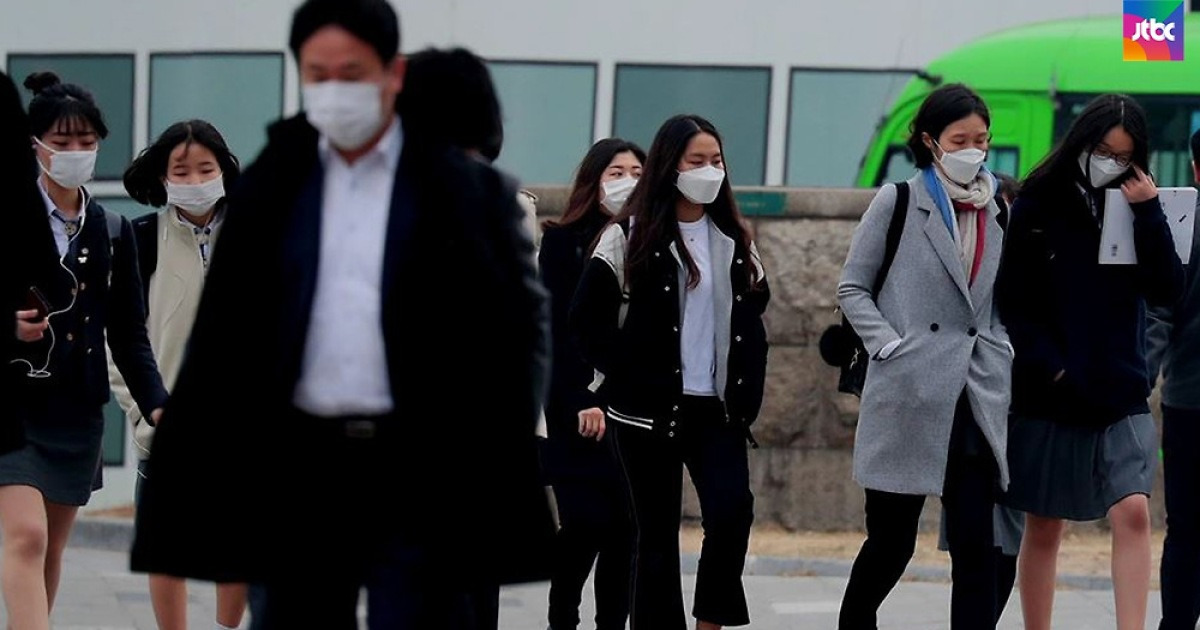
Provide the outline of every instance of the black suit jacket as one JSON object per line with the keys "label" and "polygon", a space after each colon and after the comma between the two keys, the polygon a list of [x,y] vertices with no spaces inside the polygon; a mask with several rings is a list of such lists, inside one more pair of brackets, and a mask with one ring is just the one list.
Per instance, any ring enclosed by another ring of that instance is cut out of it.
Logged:
{"label": "black suit jacket", "polygon": [[[403,517],[396,525],[413,528],[451,563],[467,560],[479,576],[504,582],[546,578],[553,527],[538,476],[534,431],[545,379],[547,343],[545,298],[532,264],[533,245],[520,229],[521,211],[499,173],[454,150],[406,144],[399,165],[388,230],[382,300],[383,328],[392,392],[404,437],[395,443],[394,495],[380,500],[395,502]],[[183,367],[155,439],[132,557],[133,569],[222,581],[259,579],[270,571],[269,541],[284,536],[321,537],[304,529],[303,508],[273,504],[274,490],[262,480],[281,478],[273,468],[286,465],[294,483],[312,484],[315,510],[325,489],[319,477],[319,451],[297,458],[289,432],[293,392],[299,377],[316,280],[323,178],[316,131],[301,117],[275,124],[267,146],[232,194],[220,246],[216,248]]]}

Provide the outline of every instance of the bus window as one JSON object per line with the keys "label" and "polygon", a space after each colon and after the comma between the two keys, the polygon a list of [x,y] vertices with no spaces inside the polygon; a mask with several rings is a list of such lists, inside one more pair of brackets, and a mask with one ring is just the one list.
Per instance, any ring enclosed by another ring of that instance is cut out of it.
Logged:
{"label": "bus window", "polygon": [[[1150,167],[1158,185],[1168,187],[1193,185],[1193,176],[1191,165],[1190,138],[1200,123],[1200,96],[1134,95],[1147,112],[1151,150]],[[1062,138],[1072,121],[1095,95],[1070,94],[1062,96],[1055,123],[1055,142]]]}
{"label": "bus window", "polygon": [[905,181],[913,175],[916,169],[915,164],[910,155],[907,148],[903,146],[891,146],[883,162],[883,168],[881,168],[875,185],[880,187],[883,183]]}
{"label": "bus window", "polygon": [[1015,147],[991,147],[989,150],[986,165],[991,172],[1008,175],[1014,177],[1018,177],[1019,153],[1019,149]]}
{"label": "bus window", "polygon": [[[886,155],[880,178],[874,184],[878,186],[886,182],[895,182],[907,180],[917,169],[906,147],[902,146],[891,146]],[[989,150],[986,165],[990,171],[1016,177],[1019,163],[1019,149],[1015,147],[991,147]]]}

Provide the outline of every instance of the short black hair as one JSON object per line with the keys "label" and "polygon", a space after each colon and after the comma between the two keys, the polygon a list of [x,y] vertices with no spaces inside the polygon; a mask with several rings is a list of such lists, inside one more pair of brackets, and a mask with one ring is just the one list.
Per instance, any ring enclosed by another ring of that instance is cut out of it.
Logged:
{"label": "short black hair", "polygon": [[468,150],[477,150],[491,162],[499,156],[503,142],[503,128],[501,106],[489,71],[483,59],[463,48],[444,50],[430,48],[408,57],[404,88],[397,101],[407,138],[446,144]]}
{"label": "short black hair", "polygon": [[166,177],[171,153],[181,144],[198,144],[212,151],[222,172],[226,193],[232,191],[240,172],[240,164],[237,158],[229,149],[222,135],[212,124],[202,120],[190,120],[176,123],[167,128],[152,145],[148,147],[133,161],[124,174],[123,183],[130,197],[142,204],[157,207],[167,204],[167,196],[163,180]]}
{"label": "short black hair", "polygon": [[984,101],[979,95],[962,83],[954,83],[939,87],[929,94],[921,105],[911,126],[911,134],[907,144],[917,168],[926,168],[934,162],[933,152],[924,144],[922,137],[926,132],[935,141],[948,126],[973,114],[978,114],[990,128],[990,113]]}
{"label": "short black hair", "polygon": [[398,15],[387,0],[307,0],[294,12],[289,41],[289,46],[295,58],[299,60],[301,48],[312,35],[326,26],[333,25],[340,26],[372,47],[386,66],[398,55],[400,48],[400,27]]}
{"label": "short black hair", "polygon": [[85,89],[75,84],[64,84],[54,72],[38,72],[29,75],[23,83],[34,95],[29,105],[29,127],[33,136],[40,138],[52,129],[59,129],[65,127],[65,131],[76,131],[78,123],[87,122],[101,139],[106,138],[109,133],[101,112],[92,94]]}
{"label": "short black hair", "polygon": [[1193,161],[1197,166],[1200,166],[1200,129],[1196,129],[1198,130],[1192,135],[1190,143],[1191,150]]}

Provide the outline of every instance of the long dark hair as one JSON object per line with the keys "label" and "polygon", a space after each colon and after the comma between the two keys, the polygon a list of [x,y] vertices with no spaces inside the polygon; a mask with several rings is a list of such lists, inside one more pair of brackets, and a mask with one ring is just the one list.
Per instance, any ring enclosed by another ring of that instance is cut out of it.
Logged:
{"label": "long dark hair", "polygon": [[79,132],[81,125],[85,122],[91,126],[99,138],[103,139],[107,137],[108,131],[101,112],[92,94],[85,89],[75,84],[64,84],[54,72],[40,72],[29,75],[23,83],[34,95],[29,105],[29,124],[32,135],[39,138],[43,136],[53,128],[66,132]]}
{"label": "long dark hair", "polygon": [[567,226],[600,215],[611,218],[611,214],[599,201],[601,179],[608,167],[617,156],[624,153],[632,153],[640,163],[646,163],[646,153],[637,144],[618,138],[608,138],[596,142],[589,150],[581,162],[576,171],[566,210],[559,220],[547,220],[541,225],[545,229]]}
{"label": "long dark hair", "polygon": [[[698,115],[677,115],[667,120],[657,132],[643,166],[643,173],[624,209],[612,220],[616,223],[632,217],[635,225],[629,240],[627,258],[627,276],[632,279],[648,265],[656,248],[673,242],[689,273],[688,286],[693,289],[700,281],[700,271],[681,239],[675,208],[681,196],[676,186],[679,163],[692,139],[702,133],[712,135],[724,153],[723,140],[712,123]],[[705,212],[720,230],[733,238],[749,253],[751,245],[751,236],[735,200],[726,164],[726,175],[717,198],[705,207]],[[757,283],[757,265],[747,264],[745,268],[751,287]]]}
{"label": "long dark hair", "polygon": [[1079,167],[1079,157],[1082,153],[1093,151],[1113,128],[1121,126],[1130,136],[1135,144],[1131,162],[1149,174],[1149,135],[1145,111],[1133,98],[1122,94],[1105,94],[1093,99],[1073,122],[1066,134],[1050,154],[1039,163],[1024,181],[1022,191],[1026,193],[1033,193],[1056,183],[1061,186],[1063,182],[1081,182],[1089,185]]}
{"label": "long dark hair", "polygon": [[142,204],[160,207],[167,203],[167,196],[163,180],[167,173],[171,154],[178,145],[185,144],[189,149],[193,143],[205,147],[213,153],[221,170],[227,194],[232,190],[240,173],[240,165],[238,159],[229,149],[222,135],[211,123],[198,119],[175,123],[167,128],[152,145],[148,147],[133,161],[124,174],[124,185],[130,197]]}

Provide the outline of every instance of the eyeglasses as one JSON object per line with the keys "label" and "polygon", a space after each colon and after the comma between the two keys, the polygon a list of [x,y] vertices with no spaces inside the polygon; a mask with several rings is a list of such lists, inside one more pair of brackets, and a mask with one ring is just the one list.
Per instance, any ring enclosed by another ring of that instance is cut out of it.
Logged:
{"label": "eyeglasses", "polygon": [[1107,149],[1102,147],[1097,147],[1091,152],[1096,156],[1100,158],[1109,158],[1115,161],[1117,165],[1123,168],[1129,168],[1132,164],[1132,156],[1126,155],[1118,155]]}

